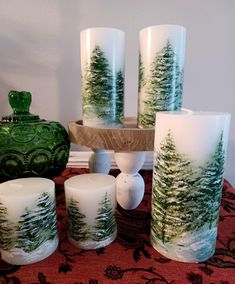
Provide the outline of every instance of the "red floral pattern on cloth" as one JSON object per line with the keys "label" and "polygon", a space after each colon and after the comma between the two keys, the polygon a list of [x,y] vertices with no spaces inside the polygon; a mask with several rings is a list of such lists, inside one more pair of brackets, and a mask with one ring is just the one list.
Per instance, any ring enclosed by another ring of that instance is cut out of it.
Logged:
{"label": "red floral pattern on cloth", "polygon": [[[150,223],[151,193],[152,171],[142,170],[140,172],[144,179],[146,186],[144,198],[140,205],[137,209],[128,211],[123,209],[119,206],[117,208],[118,237],[112,244],[104,248],[93,250],[82,250],[69,243],[67,239],[67,221],[64,197],[64,181],[68,178],[75,175],[86,173],[88,169],[78,169],[66,168],[62,174],[54,179],[56,186],[58,226],[60,243],[56,252],[43,261],[30,265],[22,266],[10,265],[0,259],[0,284],[80,284],[133,283],[137,284],[144,283],[148,284],[157,283],[169,283],[182,284],[188,283],[195,284],[235,284],[235,190],[226,180],[224,181],[223,194],[220,213],[220,219],[218,237],[216,251],[213,257],[206,261],[198,264],[181,263],[165,258],[152,248],[149,239]],[[112,170],[110,174],[117,176],[119,170]]]}

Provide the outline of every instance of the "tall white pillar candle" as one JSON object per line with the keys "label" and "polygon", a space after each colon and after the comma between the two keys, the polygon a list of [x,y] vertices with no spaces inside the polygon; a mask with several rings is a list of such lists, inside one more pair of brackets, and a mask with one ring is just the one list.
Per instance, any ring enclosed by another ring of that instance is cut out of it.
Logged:
{"label": "tall white pillar candle", "polygon": [[83,124],[87,126],[108,127],[123,127],[124,109],[124,53],[125,35],[123,31],[111,28],[96,27],[98,28],[90,28],[82,31],[80,35],[81,45],[81,60],[82,82],[83,115]]}
{"label": "tall white pillar candle", "polygon": [[116,201],[116,179],[112,176],[100,173],[92,173],[88,174],[85,174],[72,177],[65,181],[65,189],[66,205],[68,220],[68,235],[70,242],[79,247],[85,249],[95,249],[109,245],[116,237],[117,231],[115,215]]}
{"label": "tall white pillar candle", "polygon": [[143,128],[150,128],[155,126],[155,113],[158,111],[169,111],[178,110],[181,108],[182,102],[184,65],[185,39],[186,31],[184,27],[175,25],[159,25],[143,28],[139,34],[139,90],[138,113],[138,127]]}
{"label": "tall white pillar candle", "polygon": [[195,112],[189,112],[182,111],[178,112],[161,112],[156,115],[157,123],[155,127],[155,147],[153,181],[152,202],[151,241],[154,248],[168,258],[184,262],[199,262],[204,261],[211,257],[214,253],[217,234],[217,227],[223,181],[224,164],[228,138],[230,119],[230,115],[225,113]]}
{"label": "tall white pillar candle", "polygon": [[13,180],[0,184],[0,250],[2,259],[9,263],[17,265],[22,265],[37,262],[49,256],[56,250],[58,243],[56,214],[55,197],[55,187],[54,182],[48,179],[35,177],[31,178],[25,178]]}

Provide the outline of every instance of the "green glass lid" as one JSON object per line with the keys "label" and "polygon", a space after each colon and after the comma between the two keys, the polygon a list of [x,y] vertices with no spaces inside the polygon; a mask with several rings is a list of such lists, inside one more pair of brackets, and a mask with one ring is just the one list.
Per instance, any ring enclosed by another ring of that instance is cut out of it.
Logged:
{"label": "green glass lid", "polygon": [[40,121],[40,117],[37,115],[31,114],[29,111],[31,103],[31,93],[26,91],[22,91],[20,92],[15,90],[11,90],[8,95],[8,100],[11,107],[13,111],[13,113],[7,116],[3,116],[1,121],[2,123],[17,122],[35,122]]}

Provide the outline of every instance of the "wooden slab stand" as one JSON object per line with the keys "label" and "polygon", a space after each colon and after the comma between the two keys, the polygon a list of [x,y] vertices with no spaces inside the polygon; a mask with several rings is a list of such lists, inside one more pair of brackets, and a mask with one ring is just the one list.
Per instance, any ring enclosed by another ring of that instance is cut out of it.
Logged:
{"label": "wooden slab stand", "polygon": [[148,129],[143,129],[137,128],[137,119],[133,117],[126,117],[123,128],[101,128],[84,126],[81,120],[74,122],[70,122],[68,126],[68,130],[70,137],[71,142],[77,144],[88,147],[94,149],[104,149],[118,151],[153,151],[154,143],[154,128]]}

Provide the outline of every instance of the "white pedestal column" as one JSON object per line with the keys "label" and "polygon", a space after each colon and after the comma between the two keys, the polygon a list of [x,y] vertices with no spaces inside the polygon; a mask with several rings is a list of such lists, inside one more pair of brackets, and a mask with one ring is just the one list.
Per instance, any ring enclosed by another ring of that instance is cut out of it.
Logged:
{"label": "white pedestal column", "polygon": [[117,201],[121,207],[127,210],[135,209],[139,205],[143,198],[145,185],[142,176],[138,172],[143,166],[145,160],[146,152],[142,151],[135,151],[131,152],[115,152],[115,160],[121,172],[116,179]]}
{"label": "white pedestal column", "polygon": [[103,173],[108,174],[110,170],[111,165],[111,161],[109,156],[106,150],[100,149],[92,149],[93,151],[92,155],[90,156],[89,163],[89,167],[90,173]]}

